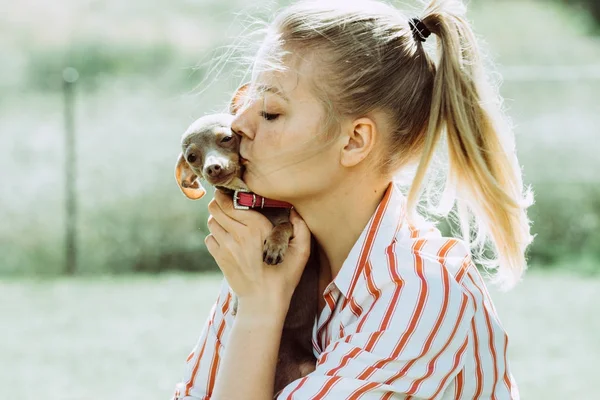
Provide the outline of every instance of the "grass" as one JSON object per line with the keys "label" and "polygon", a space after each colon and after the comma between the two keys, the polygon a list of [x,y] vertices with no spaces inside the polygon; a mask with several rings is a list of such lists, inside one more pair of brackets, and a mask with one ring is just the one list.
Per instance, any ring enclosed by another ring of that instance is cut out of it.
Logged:
{"label": "grass", "polygon": [[[44,398],[48,400],[153,399],[168,399],[176,382],[181,376],[186,357],[197,339],[218,290],[220,275],[162,275],[157,277],[139,276],[40,280],[16,279],[0,281],[0,317],[5,323],[0,334],[0,398],[18,397],[24,400]],[[596,300],[600,294],[600,281],[568,274],[531,272],[517,288],[508,293],[491,292],[510,340],[509,357],[523,399],[592,399],[595,388],[597,364],[600,353],[600,343],[597,339],[600,331],[600,306]]]}

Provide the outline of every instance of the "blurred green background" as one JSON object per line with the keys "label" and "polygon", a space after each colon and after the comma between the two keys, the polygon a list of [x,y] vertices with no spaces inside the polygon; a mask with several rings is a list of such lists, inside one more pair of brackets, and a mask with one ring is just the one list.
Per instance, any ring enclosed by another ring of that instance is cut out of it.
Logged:
{"label": "blurred green background", "polygon": [[[285,1],[200,0],[98,1],[59,0],[55,2],[0,0],[0,318],[0,397],[64,399],[168,398],[217,292],[217,267],[204,247],[208,197],[192,203],[180,193],[172,175],[182,133],[199,115],[221,110],[247,70],[247,60],[260,39],[250,33]],[[536,238],[528,253],[530,271],[516,291],[505,294],[493,293],[511,339],[514,371],[524,399],[592,398],[600,352],[600,308],[597,303],[600,290],[600,41],[597,20],[599,1],[472,0],[469,4],[469,18],[504,79],[501,89],[509,115],[513,118],[525,183],[532,185],[537,199],[530,212]],[[66,112],[73,112],[76,157],[74,186],[77,202],[75,277],[63,278],[66,268]],[[65,108],[63,72],[68,66],[77,69],[78,79],[72,86],[73,103]],[[415,2],[397,3],[412,16],[422,9]]]}

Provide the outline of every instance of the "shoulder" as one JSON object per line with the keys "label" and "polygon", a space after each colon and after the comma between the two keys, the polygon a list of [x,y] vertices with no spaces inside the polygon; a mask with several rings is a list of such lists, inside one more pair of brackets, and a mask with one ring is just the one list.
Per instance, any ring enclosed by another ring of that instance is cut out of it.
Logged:
{"label": "shoulder", "polygon": [[475,310],[474,299],[470,292],[463,284],[466,273],[475,267],[472,261],[468,247],[463,240],[442,236],[437,228],[431,225],[421,225],[419,229],[407,224],[398,233],[390,245],[370,259],[370,263],[365,268],[365,288],[358,291],[356,301],[363,310],[373,309],[374,314],[389,315],[397,327],[408,326],[414,321],[422,321],[418,324],[436,323],[437,317],[445,313],[448,318],[470,320]]}
{"label": "shoulder", "polygon": [[442,236],[438,229],[430,227],[419,231],[407,226],[405,232],[400,232],[390,245],[371,256],[365,266],[362,285],[358,285],[349,302],[354,313],[361,322],[356,329],[371,327],[367,330],[387,329],[393,332],[404,331],[417,333],[416,337],[422,335],[427,336],[429,332],[441,329],[452,331],[454,327],[468,322],[473,317],[475,309],[474,299],[462,283],[466,272],[471,268],[475,268],[471,260],[468,248],[462,240]]}
{"label": "shoulder", "polygon": [[377,263],[378,267],[373,269],[373,277],[378,285],[385,285],[386,280],[393,286],[400,284],[407,286],[419,285],[423,282],[432,287],[442,287],[446,280],[451,281],[452,285],[459,289],[467,271],[475,267],[468,245],[462,239],[442,236],[439,229],[430,223],[422,223],[417,226],[405,222],[389,246],[372,258],[372,263]]}

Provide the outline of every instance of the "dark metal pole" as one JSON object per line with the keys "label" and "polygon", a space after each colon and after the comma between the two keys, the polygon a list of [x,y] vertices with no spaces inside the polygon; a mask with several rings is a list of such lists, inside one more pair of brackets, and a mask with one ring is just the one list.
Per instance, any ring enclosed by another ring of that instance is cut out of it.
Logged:
{"label": "dark metal pole", "polygon": [[66,214],[65,223],[65,273],[68,275],[74,275],[76,271],[77,253],[77,239],[76,235],[77,219],[76,175],[76,143],[74,117],[74,87],[79,75],[76,69],[70,67],[63,70],[64,117],[65,131],[65,210]]}

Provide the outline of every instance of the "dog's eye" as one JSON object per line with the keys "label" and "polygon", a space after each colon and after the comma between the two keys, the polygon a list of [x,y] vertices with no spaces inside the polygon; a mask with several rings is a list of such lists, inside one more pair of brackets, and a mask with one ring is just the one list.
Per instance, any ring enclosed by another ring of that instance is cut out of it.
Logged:
{"label": "dog's eye", "polygon": [[221,141],[222,143],[229,142],[232,138],[232,136],[226,136],[224,137],[223,137]]}
{"label": "dog's eye", "polygon": [[281,114],[268,113],[263,111],[262,113],[261,111],[261,115],[265,120],[270,121],[276,120],[280,115]]}
{"label": "dog's eye", "polygon": [[193,163],[197,160],[197,156],[194,154],[192,153],[188,155],[187,160],[189,163]]}

